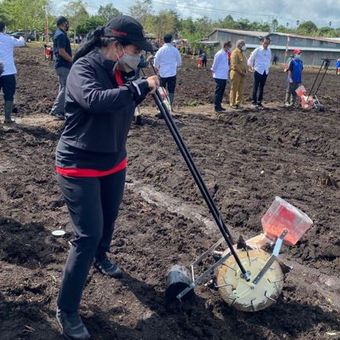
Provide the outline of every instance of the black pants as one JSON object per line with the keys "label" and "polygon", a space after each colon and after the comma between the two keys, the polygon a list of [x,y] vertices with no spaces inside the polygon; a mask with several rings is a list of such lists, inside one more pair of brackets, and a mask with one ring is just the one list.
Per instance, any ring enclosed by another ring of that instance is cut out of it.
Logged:
{"label": "black pants", "polygon": [[57,304],[59,308],[67,312],[74,312],[78,310],[83,290],[89,270],[93,262],[94,258],[101,259],[109,249],[113,232],[115,219],[117,218],[119,207],[122,200],[124,189],[126,171],[124,170],[115,174],[103,177],[95,178],[85,178],[65,177],[58,175],[57,179],[68,207],[75,237],[72,241],[72,245],[65,266],[61,287],[59,293]]}
{"label": "black pants", "polygon": [[220,109],[224,94],[227,82],[227,80],[223,79],[217,79],[215,78],[216,87],[215,88],[215,102],[214,100],[215,109]]}
{"label": "black pants", "polygon": [[255,70],[254,77],[253,96],[252,101],[253,99],[253,104],[261,104],[263,97],[264,87],[266,82],[267,76],[268,75],[264,72],[262,75],[256,71]]}
{"label": "black pants", "polygon": [[13,101],[14,99],[15,92],[16,88],[16,78],[14,74],[12,75],[4,75],[0,77],[0,90],[2,89],[4,96],[4,100],[7,101]]}
{"label": "black pants", "polygon": [[174,94],[175,93],[176,83],[176,76],[171,76],[173,77],[168,77],[164,78],[160,77],[160,86],[161,86],[167,89],[168,93],[170,94],[170,93]]}

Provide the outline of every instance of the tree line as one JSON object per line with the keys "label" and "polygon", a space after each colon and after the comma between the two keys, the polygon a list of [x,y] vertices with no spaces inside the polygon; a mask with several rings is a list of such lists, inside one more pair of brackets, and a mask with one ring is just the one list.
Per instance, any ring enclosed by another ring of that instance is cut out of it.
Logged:
{"label": "tree line", "polygon": [[[146,31],[151,34],[156,38],[161,38],[166,32],[172,32],[176,36],[187,39],[191,42],[196,42],[202,39],[216,27],[223,28],[258,31],[293,33],[313,36],[336,37],[340,37],[340,28],[333,28],[331,22],[326,27],[319,27],[311,21],[299,22],[298,20],[296,27],[290,27],[288,23],[283,24],[274,19],[270,22],[263,22],[253,21],[243,18],[236,20],[230,15],[215,21],[207,17],[203,17],[198,19],[188,18],[181,18],[177,12],[173,10],[162,10],[156,13],[153,8],[152,0],[137,0],[129,9],[129,14],[139,20],[143,25]],[[51,0],[0,0],[0,19],[6,22],[9,30],[22,30],[26,32],[35,31],[43,33],[47,24],[50,32],[55,30],[55,16],[51,14],[53,11],[53,4]],[[95,14],[90,14],[87,8],[86,2],[81,0],[69,1],[64,7],[62,13],[70,20],[70,32],[75,35],[84,35],[93,29],[104,24],[113,17],[121,12],[111,4],[100,6]]]}

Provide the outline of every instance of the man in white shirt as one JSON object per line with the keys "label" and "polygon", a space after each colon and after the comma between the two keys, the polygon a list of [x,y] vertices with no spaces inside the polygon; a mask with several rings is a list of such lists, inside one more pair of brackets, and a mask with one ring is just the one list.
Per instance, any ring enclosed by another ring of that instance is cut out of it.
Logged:
{"label": "man in white shirt", "polygon": [[171,44],[172,40],[172,35],[167,33],[164,37],[164,44],[156,53],[154,61],[154,65],[159,72],[160,80],[160,85],[168,90],[171,108],[173,104],[176,85],[176,80],[177,68],[180,67],[182,62],[180,53],[179,53],[178,49]]}
{"label": "man in white shirt", "polygon": [[213,64],[211,68],[216,85],[215,90],[215,98],[214,102],[215,112],[219,112],[226,111],[221,105],[223,98],[228,78],[229,78],[229,63],[228,50],[230,46],[228,43],[224,43],[223,48],[215,54]]}
{"label": "man in white shirt", "polygon": [[270,41],[270,37],[263,37],[261,40],[261,46],[257,47],[251,54],[248,60],[248,65],[253,72],[254,70],[254,79],[253,92],[252,103],[258,108],[263,108],[262,101],[264,88],[269,71],[270,66],[271,62],[271,51],[269,47]]}
{"label": "man in white shirt", "polygon": [[5,34],[5,23],[0,20],[0,63],[3,64],[3,71],[0,77],[0,88],[3,92],[5,104],[4,105],[5,116],[4,123],[9,124],[16,122],[12,118],[13,104],[16,87],[16,74],[17,72],[14,61],[14,47],[20,47],[25,45],[25,41],[23,37],[16,38],[9,35]]}

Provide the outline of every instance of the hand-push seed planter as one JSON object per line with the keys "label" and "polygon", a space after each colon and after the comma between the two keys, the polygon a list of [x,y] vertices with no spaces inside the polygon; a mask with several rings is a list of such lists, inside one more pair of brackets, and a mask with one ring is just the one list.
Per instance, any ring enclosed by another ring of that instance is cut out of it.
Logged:
{"label": "hand-push seed planter", "polygon": [[[278,260],[279,252],[283,243],[293,246],[313,223],[309,217],[301,211],[277,196],[266,214],[262,217],[263,233],[245,241],[235,244],[230,233],[207,188],[178,130],[170,112],[164,88],[160,88],[153,95],[155,101],[187,165],[223,237],[204,253],[191,263],[189,268],[179,265],[173,266],[168,273],[167,280],[166,297],[168,301],[177,299],[181,300],[192,293],[196,286],[213,282],[213,286],[217,289],[225,302],[239,310],[254,312],[267,308],[277,300],[283,288],[284,275]],[[271,255],[262,248],[274,245]],[[204,261],[209,263],[208,267],[202,265]]]}

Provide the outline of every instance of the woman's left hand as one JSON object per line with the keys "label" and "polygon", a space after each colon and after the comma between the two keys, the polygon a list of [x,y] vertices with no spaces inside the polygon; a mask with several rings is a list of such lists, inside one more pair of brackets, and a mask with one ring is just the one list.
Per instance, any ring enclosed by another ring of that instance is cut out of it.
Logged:
{"label": "woman's left hand", "polygon": [[150,90],[150,94],[155,93],[155,91],[159,88],[160,84],[160,83],[159,79],[157,75],[152,75],[154,76],[151,76],[146,79],[148,83]]}

